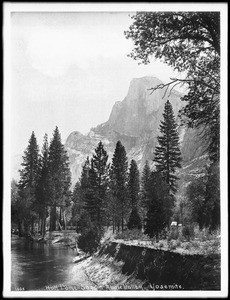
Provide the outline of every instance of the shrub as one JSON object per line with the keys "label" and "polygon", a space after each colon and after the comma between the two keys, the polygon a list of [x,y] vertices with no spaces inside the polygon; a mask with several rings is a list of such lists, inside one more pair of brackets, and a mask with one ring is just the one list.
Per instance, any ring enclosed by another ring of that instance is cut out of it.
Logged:
{"label": "shrub", "polygon": [[194,227],[191,225],[185,225],[182,229],[182,234],[185,238],[186,240],[190,241],[191,238],[194,237]]}
{"label": "shrub", "polygon": [[95,252],[100,244],[100,239],[101,241],[102,234],[98,227],[94,226],[96,227],[92,227],[87,230],[83,231],[81,235],[78,240],[78,247],[83,251],[86,253],[93,254],[91,253]]}
{"label": "shrub", "polygon": [[191,244],[194,248],[200,248],[201,244],[200,243],[196,241],[192,241]]}

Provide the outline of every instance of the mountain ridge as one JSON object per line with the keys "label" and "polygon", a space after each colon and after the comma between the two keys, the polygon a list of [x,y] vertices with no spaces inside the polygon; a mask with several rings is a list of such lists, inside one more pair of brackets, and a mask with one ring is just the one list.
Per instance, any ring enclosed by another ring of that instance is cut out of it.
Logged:
{"label": "mountain ridge", "polygon": [[[94,150],[99,142],[102,141],[111,161],[117,140],[120,140],[125,147],[129,161],[132,158],[136,160],[140,169],[142,169],[146,160],[150,160],[150,165],[154,165],[152,161],[154,150],[157,144],[157,137],[160,133],[159,128],[160,123],[164,109],[165,102],[169,99],[173,107],[174,115],[179,124],[178,113],[183,104],[180,99],[182,95],[178,91],[174,90],[170,92],[165,89],[158,89],[152,93],[150,89],[162,83],[158,78],[149,76],[139,78],[135,78],[131,80],[127,95],[122,101],[116,101],[112,109],[109,117],[107,121],[92,128],[88,134],[84,135],[79,132],[75,131],[70,134],[66,141],[65,146],[70,158],[70,167],[72,175],[72,184],[74,185],[80,177],[82,166],[88,156],[90,157],[94,154]],[[198,157],[202,154],[202,142],[196,138],[196,130],[189,128],[189,129],[182,126],[178,126],[183,161],[186,163]]]}

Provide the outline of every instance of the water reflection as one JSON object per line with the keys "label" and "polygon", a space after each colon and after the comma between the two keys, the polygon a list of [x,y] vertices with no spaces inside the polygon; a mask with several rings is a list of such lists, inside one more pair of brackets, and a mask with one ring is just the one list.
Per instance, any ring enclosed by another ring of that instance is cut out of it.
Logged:
{"label": "water reflection", "polygon": [[71,280],[72,260],[75,255],[74,250],[73,250],[62,245],[47,245],[24,240],[14,236],[11,243],[11,261],[12,265],[11,274],[11,289],[14,290],[22,287],[25,290],[32,290],[45,289],[45,287],[49,285],[66,284]]}

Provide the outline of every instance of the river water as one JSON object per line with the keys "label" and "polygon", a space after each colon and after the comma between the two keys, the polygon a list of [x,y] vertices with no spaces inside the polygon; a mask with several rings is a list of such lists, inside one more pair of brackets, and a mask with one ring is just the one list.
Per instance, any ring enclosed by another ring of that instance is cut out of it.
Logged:
{"label": "river water", "polygon": [[73,278],[73,274],[72,272],[74,263],[72,261],[76,254],[74,250],[62,245],[49,245],[28,241],[13,234],[11,241],[11,262],[12,266],[11,271],[11,290],[44,290],[55,285],[68,284]]}

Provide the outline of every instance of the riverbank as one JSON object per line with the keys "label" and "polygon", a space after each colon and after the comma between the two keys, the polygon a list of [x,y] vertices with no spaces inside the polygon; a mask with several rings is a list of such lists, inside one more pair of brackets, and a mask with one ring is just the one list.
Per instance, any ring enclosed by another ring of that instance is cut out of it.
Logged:
{"label": "riverbank", "polygon": [[99,250],[93,256],[88,256],[82,252],[77,247],[77,241],[79,234],[73,231],[69,231],[61,232],[47,232],[42,242],[39,236],[33,239],[40,244],[44,242],[49,246],[71,248],[73,251],[71,258],[67,263],[69,263],[68,280],[57,285],[50,285],[43,287],[43,290],[58,290],[62,291],[71,290],[169,290],[220,290],[220,254],[198,254],[194,250],[190,253],[187,251],[178,251],[150,245],[121,240],[116,240],[110,236],[108,238],[104,237],[103,242]]}
{"label": "riverbank", "polygon": [[44,237],[39,234],[30,235],[24,238],[26,238],[26,239],[34,242],[52,244],[61,244],[67,246],[68,246],[72,249],[75,249],[77,244],[77,240],[79,235],[75,230],[66,230],[64,231],[51,231],[53,232],[47,231],[46,233],[44,236]]}
{"label": "riverbank", "polygon": [[81,263],[81,267],[85,272],[89,280],[95,284],[98,290],[208,290],[220,290],[220,255],[215,255],[206,256],[193,254],[193,255],[181,254],[169,251],[152,249],[138,246],[127,245],[114,242],[110,242],[105,245],[93,256]]}

